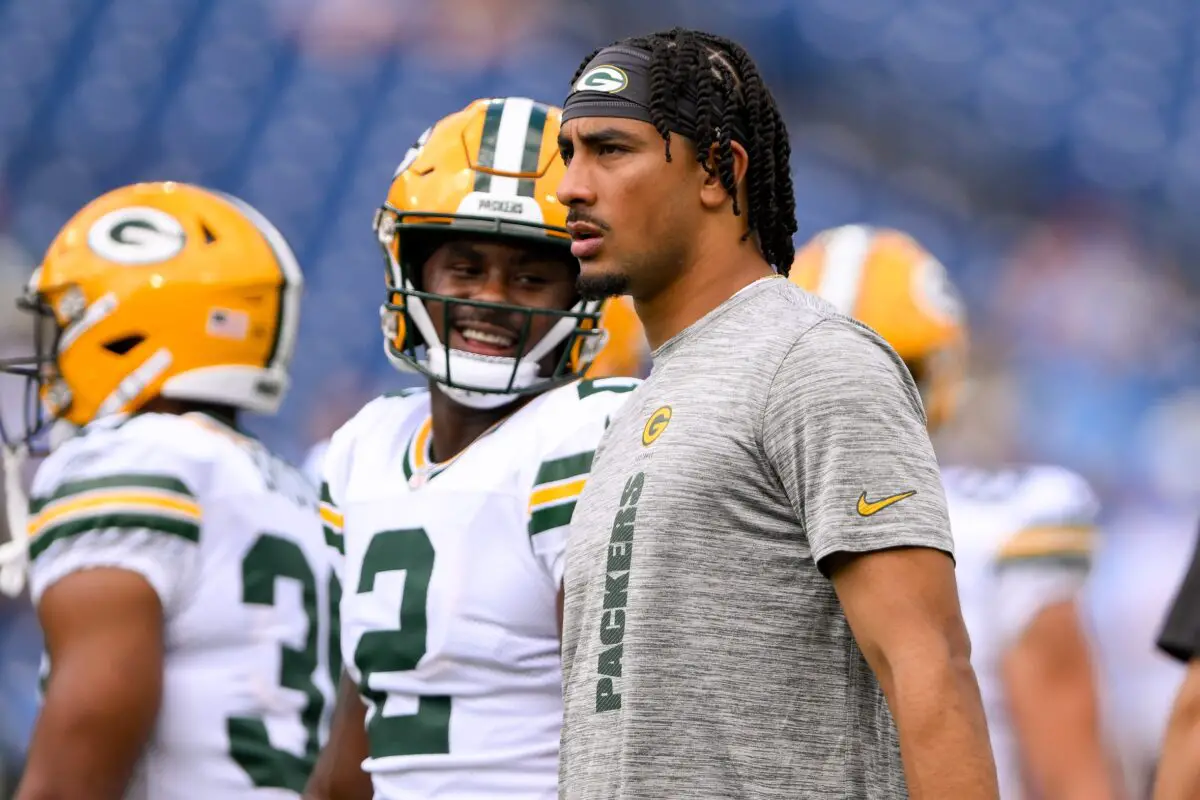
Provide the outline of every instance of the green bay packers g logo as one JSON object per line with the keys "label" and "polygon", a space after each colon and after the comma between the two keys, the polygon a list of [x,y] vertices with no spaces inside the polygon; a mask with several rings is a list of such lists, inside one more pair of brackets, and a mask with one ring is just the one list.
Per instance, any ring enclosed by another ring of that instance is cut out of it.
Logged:
{"label": "green bay packers g logo", "polygon": [[666,429],[672,416],[672,410],[670,406],[663,406],[652,413],[644,427],[642,435],[642,441],[644,446],[648,446],[658,439]]}
{"label": "green bay packers g logo", "polygon": [[413,145],[408,150],[400,163],[395,170],[393,176],[393,180],[397,177],[411,166],[421,153],[432,132],[432,127],[428,127],[421,135]]}
{"label": "green bay packers g logo", "polygon": [[132,206],[115,210],[102,216],[89,228],[87,240],[90,249],[103,259],[116,264],[131,266],[149,265],[170,260],[182,251],[186,242],[186,235],[180,222],[168,213],[153,207]]}
{"label": "green bay packers g logo", "polygon": [[575,84],[575,91],[592,91],[610,93],[618,93],[628,86],[628,78],[625,72],[616,66],[605,64],[594,67],[586,72]]}

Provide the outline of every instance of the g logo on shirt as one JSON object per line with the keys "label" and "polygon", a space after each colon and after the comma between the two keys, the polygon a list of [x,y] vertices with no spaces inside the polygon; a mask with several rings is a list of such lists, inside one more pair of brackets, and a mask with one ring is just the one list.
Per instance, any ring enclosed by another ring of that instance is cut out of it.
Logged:
{"label": "g logo on shirt", "polygon": [[642,442],[644,446],[648,446],[658,439],[666,429],[672,416],[672,411],[670,406],[663,406],[653,412],[645,424],[642,435]]}

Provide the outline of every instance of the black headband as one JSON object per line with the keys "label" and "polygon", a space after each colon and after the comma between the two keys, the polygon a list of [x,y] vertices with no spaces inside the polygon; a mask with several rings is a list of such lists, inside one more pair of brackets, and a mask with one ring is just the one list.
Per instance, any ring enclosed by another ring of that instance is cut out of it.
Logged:
{"label": "black headband", "polygon": [[[651,84],[649,73],[651,54],[641,49],[620,45],[614,45],[603,49],[594,56],[573,86],[563,106],[562,123],[580,117],[612,117],[632,119],[652,123],[650,108]],[[694,141],[698,140],[697,119],[698,95],[694,86],[686,85],[674,100],[674,109],[669,114],[667,126],[671,131]],[[730,137],[745,144],[747,140],[740,126],[735,125]]]}

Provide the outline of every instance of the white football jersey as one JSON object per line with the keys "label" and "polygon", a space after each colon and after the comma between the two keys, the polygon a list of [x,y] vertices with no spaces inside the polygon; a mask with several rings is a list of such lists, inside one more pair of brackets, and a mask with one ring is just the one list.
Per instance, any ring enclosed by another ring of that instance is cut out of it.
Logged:
{"label": "white football jersey", "polygon": [[330,441],[326,439],[319,442],[311,448],[307,454],[301,467],[302,472],[314,486],[319,487],[322,483],[322,465]]}
{"label": "white football jersey", "polygon": [[366,704],[370,754],[363,767],[371,774],[378,800],[471,799],[550,800],[557,798],[558,754],[562,709],[560,647],[556,603],[563,572],[569,522],[603,431],[639,382],[621,377],[572,383],[536,397],[452,459],[438,464],[433,460],[429,393],[424,390],[374,400],[333,436],[324,458],[323,514],[330,542],[344,553],[341,613],[343,661]]}
{"label": "white football jersey", "polygon": [[952,466],[942,472],[955,544],[957,580],[962,611],[972,644],[972,663],[978,679],[989,727],[1003,800],[1017,800],[1023,796],[1020,762],[1015,735],[1010,725],[1001,670],[1003,657],[1041,610],[1059,602],[1075,598],[1087,577],[1092,557],[1097,502],[1085,479],[1061,467],[1034,466],[1022,469],[992,471]]}
{"label": "white football jersey", "polygon": [[54,451],[36,473],[31,500],[30,584],[35,605],[53,583],[78,570],[102,566],[126,569],[143,575],[161,599],[165,620],[165,657],[161,706],[154,732],[136,771],[126,798],[154,800],[266,800],[298,797],[327,735],[340,665],[335,610],[338,589],[320,521],[316,490],[303,476],[253,440],[201,414],[141,414],[128,419],[99,421]]}

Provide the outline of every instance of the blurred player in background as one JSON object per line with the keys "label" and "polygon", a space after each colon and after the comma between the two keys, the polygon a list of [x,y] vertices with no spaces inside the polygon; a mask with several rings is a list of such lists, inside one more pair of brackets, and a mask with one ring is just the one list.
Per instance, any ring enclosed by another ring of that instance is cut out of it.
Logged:
{"label": "blurred player in background", "polygon": [[1153,800],[1192,800],[1200,796],[1200,539],[1194,549],[1190,566],[1176,594],[1159,635],[1157,645],[1163,653],[1187,666],[1186,676],[1174,701],[1154,785]]}
{"label": "blurred player in background", "polygon": [[[1038,798],[1102,800],[1116,796],[1117,780],[1103,741],[1096,675],[1076,600],[1091,564],[1097,503],[1086,481],[1078,475],[1053,465],[991,471],[956,467],[942,470],[955,544],[957,577],[963,612],[972,642],[972,657],[985,704],[1003,799]],[[879,332],[905,361],[921,391],[930,430],[935,430],[952,417],[964,379],[968,333],[961,301],[943,266],[917,243],[899,231],[850,225],[818,233],[798,254],[789,279]]]}
{"label": "blurred player in background", "polygon": [[60,231],[18,303],[36,326],[34,355],[0,362],[0,369],[27,377],[33,401],[24,431],[4,430],[5,446],[21,450],[47,431],[58,444],[35,474],[27,520],[14,520],[14,531],[27,526],[30,590],[46,640],[48,682],[17,798],[146,798],[178,800],[298,797],[327,731],[338,663],[330,599],[333,575],[311,485],[237,426],[240,410],[274,414],[286,393],[303,280],[293,252],[275,227],[240,199],[183,184],[153,183],[118,188],[86,205]]}
{"label": "blurred player in background", "polygon": [[557,796],[559,734],[562,710],[560,656],[562,577],[568,525],[607,423],[638,383],[630,378],[581,379],[605,344],[604,301],[584,301],[575,289],[578,269],[565,228],[566,210],[554,197],[564,169],[557,149],[560,110],[523,97],[478,100],[427,130],[401,162],[374,226],[387,261],[387,297],[382,311],[385,353],[395,367],[424,374],[430,387],[376,399],[334,434],[323,458],[322,509],[328,540],[343,557],[342,640],[346,669],[330,739],[307,792],[312,798],[500,798],[549,800]]}

